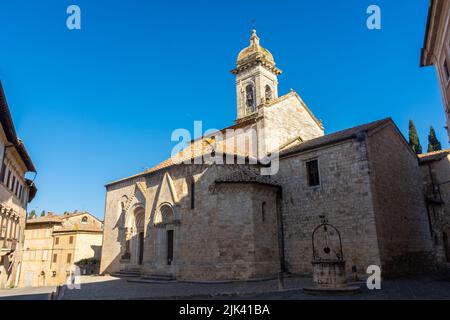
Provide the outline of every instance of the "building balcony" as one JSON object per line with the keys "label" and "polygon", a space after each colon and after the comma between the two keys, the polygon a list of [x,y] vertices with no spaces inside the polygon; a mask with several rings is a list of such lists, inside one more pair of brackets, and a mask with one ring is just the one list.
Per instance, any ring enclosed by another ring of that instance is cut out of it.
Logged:
{"label": "building balcony", "polygon": [[18,245],[18,241],[15,239],[0,239],[0,255],[3,256],[8,255],[12,253],[16,250]]}

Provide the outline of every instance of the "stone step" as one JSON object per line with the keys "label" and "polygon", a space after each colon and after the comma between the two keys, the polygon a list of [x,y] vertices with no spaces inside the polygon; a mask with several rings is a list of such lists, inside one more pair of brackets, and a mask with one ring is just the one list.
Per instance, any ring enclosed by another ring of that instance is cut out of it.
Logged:
{"label": "stone step", "polygon": [[146,275],[141,277],[141,279],[145,280],[156,281],[174,281],[176,280],[174,276],[170,275]]}
{"label": "stone step", "polygon": [[127,282],[134,283],[144,283],[157,284],[161,284],[176,283],[176,281],[175,279],[171,280],[161,280],[151,279],[145,278],[147,279],[141,278],[129,278],[128,277]]}
{"label": "stone step", "polygon": [[124,269],[120,270],[120,272],[129,273],[140,273],[140,269],[138,268],[132,268],[128,269]]}
{"label": "stone step", "polygon": [[120,277],[129,277],[131,278],[140,277],[140,272],[136,271],[121,270],[121,271],[111,274],[111,276],[122,278]]}

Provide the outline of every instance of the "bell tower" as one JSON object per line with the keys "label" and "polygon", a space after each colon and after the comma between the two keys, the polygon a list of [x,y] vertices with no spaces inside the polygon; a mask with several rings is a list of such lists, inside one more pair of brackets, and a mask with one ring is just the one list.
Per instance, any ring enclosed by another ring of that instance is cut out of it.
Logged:
{"label": "bell tower", "polygon": [[260,40],[254,28],[250,40],[250,46],[242,50],[239,54],[236,64],[236,68],[231,71],[236,77],[237,105],[237,122],[256,113],[260,106],[270,102],[278,97],[278,81],[277,76],[283,72],[275,66],[275,62],[271,53],[260,45]]}

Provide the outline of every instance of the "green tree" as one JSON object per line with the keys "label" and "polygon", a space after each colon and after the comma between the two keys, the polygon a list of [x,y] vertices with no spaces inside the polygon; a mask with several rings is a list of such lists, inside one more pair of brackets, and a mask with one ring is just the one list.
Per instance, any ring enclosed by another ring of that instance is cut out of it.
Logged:
{"label": "green tree", "polygon": [[31,219],[36,217],[36,214],[35,210],[32,210],[29,214],[29,218]]}
{"label": "green tree", "polygon": [[422,152],[422,148],[417,132],[416,128],[413,121],[411,119],[409,122],[409,144],[416,154],[421,154]]}
{"label": "green tree", "polygon": [[46,214],[44,210],[43,210],[40,215],[41,217],[45,217]]}
{"label": "green tree", "polygon": [[440,151],[442,148],[441,144],[437,138],[436,135],[434,128],[431,125],[428,139],[428,152]]}

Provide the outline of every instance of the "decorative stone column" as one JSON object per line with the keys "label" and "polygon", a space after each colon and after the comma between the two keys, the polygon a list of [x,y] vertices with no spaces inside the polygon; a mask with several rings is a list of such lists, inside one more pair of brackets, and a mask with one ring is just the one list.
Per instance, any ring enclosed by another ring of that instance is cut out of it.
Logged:
{"label": "decorative stone column", "polygon": [[9,239],[13,240],[13,231],[15,227],[16,221],[16,217],[15,213],[12,213],[10,218],[11,222],[9,233]]}
{"label": "decorative stone column", "polygon": [[19,243],[20,241],[19,237],[20,227],[20,219],[19,217],[16,225],[17,228],[15,232],[15,237]]}
{"label": "decorative stone column", "polygon": [[123,231],[124,235],[124,241],[122,253],[121,260],[128,261],[130,260],[131,256],[130,248],[131,246],[131,232],[130,228],[124,227]]}
{"label": "decorative stone column", "polygon": [[20,220],[18,216],[16,216],[14,223],[13,231],[12,233],[12,237],[10,238],[17,240],[18,240],[17,235],[17,226]]}
{"label": "decorative stone column", "polygon": [[0,240],[3,236],[3,227],[4,217],[3,208],[0,204]]}
{"label": "decorative stone column", "polygon": [[8,235],[9,224],[10,216],[10,212],[12,211],[6,211],[5,220],[6,220],[4,228],[3,228],[5,232],[4,233],[3,247],[7,247],[6,246]]}
{"label": "decorative stone column", "polygon": [[12,233],[12,231],[11,233],[13,227],[15,216],[15,214],[12,208],[11,210],[10,208],[9,212],[8,227],[8,231],[7,238],[10,239],[11,239]]}

